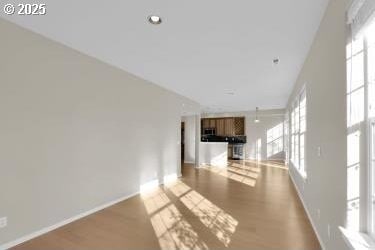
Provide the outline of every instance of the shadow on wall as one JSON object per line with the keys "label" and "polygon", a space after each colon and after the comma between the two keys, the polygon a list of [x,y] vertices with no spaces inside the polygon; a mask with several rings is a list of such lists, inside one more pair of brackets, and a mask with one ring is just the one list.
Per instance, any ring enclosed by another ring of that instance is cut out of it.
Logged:
{"label": "shadow on wall", "polygon": [[[247,155],[248,159],[261,161],[262,160],[278,160],[285,161],[284,142],[284,123],[283,121],[274,125],[270,128],[264,128],[264,130],[258,130],[258,138],[249,141],[249,151]],[[263,137],[263,143],[261,142]],[[251,131],[248,132],[251,133]]]}
{"label": "shadow on wall", "polygon": [[267,130],[267,159],[285,159],[284,148],[284,127],[283,121],[270,129]]}

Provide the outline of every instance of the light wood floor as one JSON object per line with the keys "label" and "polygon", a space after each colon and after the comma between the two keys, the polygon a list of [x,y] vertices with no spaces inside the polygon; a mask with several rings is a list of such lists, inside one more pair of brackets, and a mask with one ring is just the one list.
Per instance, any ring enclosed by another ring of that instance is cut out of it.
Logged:
{"label": "light wood floor", "polygon": [[86,249],[108,250],[127,249],[250,249],[258,250],[265,249],[293,249],[297,250],[308,249],[321,249],[319,244],[292,183],[289,178],[287,169],[280,165],[276,164],[263,163],[259,165],[251,162],[238,162],[230,162],[230,167],[226,170],[211,167],[196,169],[188,165],[183,166],[183,177],[177,180],[143,195],[139,195],[91,215],[18,246],[12,249],[58,250],[63,249],[71,250]]}

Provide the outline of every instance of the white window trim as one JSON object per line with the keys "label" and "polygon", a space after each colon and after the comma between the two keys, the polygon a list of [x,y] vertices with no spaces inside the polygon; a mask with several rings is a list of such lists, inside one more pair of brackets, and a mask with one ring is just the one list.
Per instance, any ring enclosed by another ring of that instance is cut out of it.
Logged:
{"label": "white window trim", "polygon": [[373,239],[367,234],[350,230],[347,229],[343,227],[339,227],[339,229],[343,236],[344,240],[349,247],[353,250],[375,250],[375,243]]}
{"label": "white window trim", "polygon": [[[289,160],[291,164],[296,171],[303,179],[305,182],[307,179],[307,175],[306,152],[306,143],[307,121],[306,122],[307,114],[307,102],[306,83],[301,89],[293,102],[291,109],[289,112],[290,116],[289,133],[289,140],[290,148],[294,150],[289,152]],[[304,132],[301,132],[301,112],[300,105],[303,94],[306,100],[305,107],[305,125],[306,127]],[[300,136],[304,134],[304,171],[301,170],[301,143]],[[296,125],[296,119],[298,119],[298,131],[294,132]],[[298,159],[294,159],[296,155],[295,154],[295,150],[299,151],[298,152]],[[295,111],[297,104],[298,106],[298,113],[296,116]],[[298,140],[298,148],[293,138],[293,137]],[[292,126],[292,121],[294,121],[294,126]],[[298,161],[298,163],[295,162]]]}
{"label": "white window trim", "polygon": [[283,130],[284,136],[284,144],[285,160],[286,160],[285,164],[288,165],[290,164],[290,150],[289,143],[290,145],[289,139],[290,125],[289,127],[290,122],[289,117],[289,112],[288,110],[285,116],[284,125],[284,132]]}
{"label": "white window trim", "polygon": [[[364,232],[352,230],[344,227],[339,227],[345,241],[350,248],[350,249],[357,250],[359,249],[364,250],[375,250],[375,240],[374,233],[372,234]],[[374,219],[371,217],[375,215],[371,213],[372,205],[371,207],[372,199],[371,195],[372,190],[367,191],[367,202],[364,204],[367,212],[366,215],[367,222],[365,226],[367,230],[370,230],[371,225],[371,221]],[[367,182],[361,185],[368,186],[360,188],[372,188],[373,183],[372,177],[371,179],[373,169],[370,162],[371,160],[371,154],[368,153],[367,162],[359,164],[368,166],[364,166],[368,172],[367,177]],[[369,125],[365,127],[369,135],[370,127],[375,122],[375,118],[371,118],[373,119],[367,120]],[[368,139],[367,144],[369,150],[372,150],[373,145],[371,145],[371,141]]]}
{"label": "white window trim", "polygon": [[[375,220],[373,218],[375,215],[372,211],[373,207],[372,206],[373,201],[372,194],[373,190],[372,190],[375,180],[371,177],[373,176],[372,171],[374,171],[372,164],[372,159],[371,152],[373,145],[371,145],[370,133],[372,124],[375,122],[375,118],[369,119],[368,112],[369,111],[368,88],[369,84],[367,76],[367,71],[368,67],[367,63],[368,49],[366,38],[364,38],[364,47],[363,49],[364,57],[364,119],[362,125],[355,125],[348,129],[348,135],[351,130],[357,129],[360,132],[361,136],[360,142],[361,146],[366,148],[365,158],[361,156],[360,163],[361,168],[360,177],[360,190],[364,193],[364,197],[360,198],[360,212],[359,210],[360,218],[360,231],[351,230],[347,228],[339,227],[345,241],[350,248],[355,250],[358,249],[375,249],[375,231],[371,233],[372,228],[372,224]],[[353,16],[353,11],[349,9],[348,14],[349,19],[348,24],[352,24],[352,32],[359,33],[360,29],[364,30],[369,22],[366,23],[363,18]],[[367,0],[354,0],[352,6],[356,6],[357,10],[354,11],[357,13],[361,13],[361,4],[371,6],[373,12],[375,10],[375,1],[371,2]],[[362,22],[359,27],[358,22],[355,24],[355,20]],[[356,30],[353,32],[353,22]],[[353,93],[355,90],[351,90]],[[369,10],[368,6],[366,9]]]}
{"label": "white window trim", "polygon": [[[372,128],[370,128],[374,125],[375,127],[375,118],[370,118],[372,119],[367,119],[367,127],[366,125],[367,133],[367,147],[368,151],[367,156],[368,173],[367,184],[370,190],[367,194],[367,218],[369,218],[368,225],[367,223],[367,228],[371,228],[372,224],[371,222],[373,222],[374,224],[375,219],[373,218],[375,215],[371,210],[374,208],[372,208],[373,196],[372,198],[373,189],[375,182],[375,181],[372,177],[374,176],[373,172],[375,166],[373,166],[372,152],[374,145],[372,145],[371,134],[372,136]],[[375,231],[370,235],[373,240],[375,246]]]}

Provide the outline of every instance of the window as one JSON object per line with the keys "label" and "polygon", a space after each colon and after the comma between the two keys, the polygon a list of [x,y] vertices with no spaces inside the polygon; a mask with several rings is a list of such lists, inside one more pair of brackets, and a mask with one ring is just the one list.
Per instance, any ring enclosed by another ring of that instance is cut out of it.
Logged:
{"label": "window", "polygon": [[300,172],[302,176],[306,177],[305,164],[305,144],[306,122],[306,93],[304,87],[303,90],[297,98],[292,106],[290,122],[291,131],[290,142],[291,146],[290,155],[290,160],[296,169]]}
{"label": "window", "polygon": [[289,113],[287,112],[285,116],[284,127],[284,148],[286,164],[289,165]]}
{"label": "window", "polygon": [[306,123],[306,95],[305,91],[303,91],[300,96],[299,105],[299,112],[300,110],[299,117],[299,169],[302,174],[305,175],[305,143]]}
{"label": "window", "polygon": [[296,100],[294,106],[295,106],[294,109],[295,128],[294,135],[294,142],[295,146],[294,149],[294,158],[293,163],[298,169],[299,167],[299,100]]}
{"label": "window", "polygon": [[361,125],[364,119],[364,108],[365,104],[364,97],[365,93],[364,60],[364,38],[360,36],[347,45],[347,150],[348,154],[347,159],[347,221],[348,227],[359,232],[360,226],[360,174],[361,170],[360,165]]}
{"label": "window", "polygon": [[270,157],[275,155],[283,151],[283,123],[281,123],[272,128],[267,131],[267,157]]}
{"label": "window", "polygon": [[371,194],[372,203],[371,201],[372,206],[371,211],[372,220],[371,231],[374,236],[375,228],[375,203],[374,205],[375,195],[375,169],[375,119],[372,119],[370,129],[370,166],[372,174],[371,177],[372,181]]}
{"label": "window", "polygon": [[375,237],[375,145],[375,82],[375,20],[358,29],[358,24],[352,24],[352,32],[350,41],[347,46],[347,90],[346,94],[347,98],[347,195],[347,228],[367,233]]}
{"label": "window", "polygon": [[370,183],[371,187],[369,203],[371,204],[370,210],[371,222],[371,226],[370,230],[373,237],[375,236],[375,19],[365,32],[365,54],[367,59],[365,62],[365,67],[367,74],[367,83],[368,117],[369,131],[368,129],[369,155]]}
{"label": "window", "polygon": [[291,115],[291,140],[290,138],[291,144],[291,149],[290,158],[292,163],[295,164],[294,162],[296,161],[295,152],[295,145],[296,127],[295,110],[292,106]]}

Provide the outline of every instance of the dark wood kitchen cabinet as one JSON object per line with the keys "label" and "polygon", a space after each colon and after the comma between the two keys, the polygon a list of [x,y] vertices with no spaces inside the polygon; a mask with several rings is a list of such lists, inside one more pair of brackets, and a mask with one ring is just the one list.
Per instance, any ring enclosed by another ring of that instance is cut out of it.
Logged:
{"label": "dark wood kitchen cabinet", "polygon": [[216,135],[223,136],[225,136],[225,119],[216,119]]}
{"label": "dark wood kitchen cabinet", "polygon": [[216,135],[221,136],[230,136],[245,135],[245,117],[222,117],[218,118],[202,118],[201,120],[202,136],[204,133],[204,129],[210,128],[214,128],[216,131]]}
{"label": "dark wood kitchen cabinet", "polygon": [[216,128],[216,119],[211,119],[209,120],[210,122],[210,128]]}
{"label": "dark wood kitchen cabinet", "polygon": [[225,136],[233,136],[235,135],[234,131],[233,127],[234,129],[234,122],[233,124],[234,119],[232,118],[226,118],[225,121]]}
{"label": "dark wood kitchen cabinet", "polygon": [[233,123],[234,136],[235,135],[245,135],[245,122],[243,117],[235,117]]}
{"label": "dark wood kitchen cabinet", "polygon": [[202,119],[201,125],[202,127],[202,129],[209,128],[210,128],[210,120],[208,119]]}

